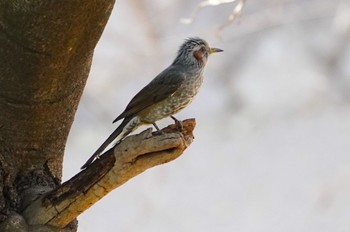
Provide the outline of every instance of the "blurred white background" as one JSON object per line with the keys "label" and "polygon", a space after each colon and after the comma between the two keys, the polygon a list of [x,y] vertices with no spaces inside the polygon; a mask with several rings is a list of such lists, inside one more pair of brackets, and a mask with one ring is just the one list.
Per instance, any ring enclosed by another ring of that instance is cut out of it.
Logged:
{"label": "blurred white background", "polygon": [[[217,30],[227,19],[236,3],[231,3],[202,9],[192,24],[181,24],[180,19],[191,15],[200,0],[160,1],[129,0],[117,2],[103,35],[96,49],[89,79],[77,113],[67,146],[64,164],[64,181],[77,173],[81,166],[116,127],[111,123],[124,109],[131,98],[156,75],[172,62],[181,43],[189,36],[198,36],[207,40],[211,46],[221,48],[226,51],[211,56],[205,72],[205,80],[199,95],[190,106],[176,116],[180,119],[195,117],[197,121],[194,142],[181,157],[171,163],[148,170],[114,191],[79,217],[79,232],[127,232],[131,231],[154,232],[232,231],[247,232],[261,231],[272,232],[290,231],[307,232],[337,232],[350,231],[350,33],[350,1],[308,0],[271,0],[247,1],[240,19],[223,30],[220,39],[217,35]],[[160,122],[161,127],[173,122],[169,118]]]}

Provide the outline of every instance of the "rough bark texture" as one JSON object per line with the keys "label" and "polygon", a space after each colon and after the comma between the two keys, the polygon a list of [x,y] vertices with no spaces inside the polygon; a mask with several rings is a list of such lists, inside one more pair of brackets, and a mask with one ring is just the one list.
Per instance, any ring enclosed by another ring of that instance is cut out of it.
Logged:
{"label": "rough bark texture", "polygon": [[171,125],[163,129],[164,134],[158,135],[151,135],[151,128],[138,135],[129,136],[123,141],[115,147],[104,153],[101,158],[93,163],[86,169],[82,171],[71,179],[64,183],[59,187],[33,202],[24,210],[23,215],[27,218],[30,224],[45,224],[54,226],[59,228],[63,228],[75,218],[107,194],[133,177],[141,173],[147,169],[173,160],[180,156],[193,140],[193,130],[195,126],[195,120],[192,119],[183,121],[183,127],[179,132],[176,125]]}
{"label": "rough bark texture", "polygon": [[[23,0],[0,0],[0,158],[0,222],[6,220],[16,220],[20,217],[13,212],[18,212],[39,194],[47,192],[55,188],[60,181],[62,170],[63,155],[66,141],[89,71],[94,48],[104,28],[113,7],[114,0],[97,1],[91,0],[74,0],[70,1],[46,0],[27,1]],[[1,227],[0,231],[16,231],[14,230]]]}

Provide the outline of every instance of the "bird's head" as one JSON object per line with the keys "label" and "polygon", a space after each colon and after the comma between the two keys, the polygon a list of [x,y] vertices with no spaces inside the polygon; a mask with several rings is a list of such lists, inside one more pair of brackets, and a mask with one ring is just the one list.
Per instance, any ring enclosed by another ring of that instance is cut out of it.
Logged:
{"label": "bird's head", "polygon": [[210,48],[207,42],[204,40],[200,38],[196,37],[192,38],[189,38],[185,40],[185,41],[181,46],[178,52],[178,54],[174,62],[174,64],[184,64],[188,65],[205,66],[207,62],[207,60],[210,54],[216,53],[218,52],[222,52],[223,50],[216,48]]}

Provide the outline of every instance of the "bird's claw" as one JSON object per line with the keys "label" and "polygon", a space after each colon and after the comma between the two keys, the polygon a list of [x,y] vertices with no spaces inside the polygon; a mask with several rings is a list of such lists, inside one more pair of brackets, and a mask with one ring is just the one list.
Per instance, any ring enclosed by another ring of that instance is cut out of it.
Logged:
{"label": "bird's claw", "polygon": [[182,121],[181,121],[177,119],[173,116],[170,117],[174,120],[177,130],[182,131],[183,131],[183,125]]}
{"label": "bird's claw", "polygon": [[153,125],[156,129],[156,131],[152,133],[155,135],[164,135],[165,133],[159,129],[159,128],[156,124],[154,121]]}

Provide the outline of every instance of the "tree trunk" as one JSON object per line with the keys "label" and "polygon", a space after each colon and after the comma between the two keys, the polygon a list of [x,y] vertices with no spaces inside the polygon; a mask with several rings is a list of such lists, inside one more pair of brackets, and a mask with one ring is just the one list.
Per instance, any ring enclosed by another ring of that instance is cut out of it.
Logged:
{"label": "tree trunk", "polygon": [[29,1],[19,0],[0,0],[0,157],[0,221],[4,220],[13,212],[18,212],[34,197],[39,193],[54,189],[60,181],[62,173],[62,163],[65,145],[83,89],[85,85],[89,71],[94,48],[104,28],[113,7],[114,0],[97,1],[91,0],[74,0],[70,1],[46,0]]}

